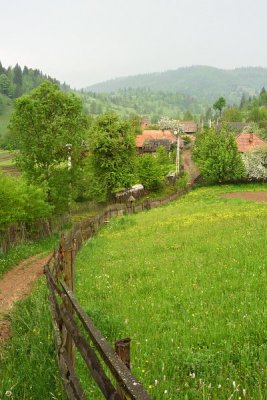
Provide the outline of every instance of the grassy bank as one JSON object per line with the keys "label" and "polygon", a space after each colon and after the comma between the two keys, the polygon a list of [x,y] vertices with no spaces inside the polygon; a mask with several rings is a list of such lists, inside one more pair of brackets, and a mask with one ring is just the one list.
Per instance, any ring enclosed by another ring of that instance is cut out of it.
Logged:
{"label": "grassy bank", "polygon": [[[63,393],[54,351],[54,347],[47,294],[47,290],[44,278],[40,278],[31,296],[24,300],[17,303],[12,313],[8,316],[1,315],[0,318],[10,319],[12,336],[0,351],[0,399],[9,398],[16,400],[65,399]],[[58,233],[37,242],[29,242],[15,247],[11,249],[4,255],[0,255],[0,277],[8,270],[24,259],[37,254],[43,256],[52,251],[58,245],[59,235]]]}
{"label": "grassy bank", "polygon": [[32,295],[27,299],[18,303],[9,318],[12,325],[12,337],[6,344],[0,355],[0,399],[10,398],[14,400],[49,400],[53,399],[60,400],[66,399],[62,393],[61,383],[55,356],[50,317],[48,308],[47,289],[43,277],[38,283]]}
{"label": "grassy bank", "polygon": [[56,247],[57,247],[59,238],[59,234],[55,234],[51,236],[40,240],[35,242],[30,242],[20,245],[11,248],[8,252],[4,254],[0,254],[0,279],[3,274],[22,260],[34,255],[39,254],[44,256],[50,252]]}
{"label": "grassy bank", "polygon": [[[267,399],[266,376],[267,347],[266,342],[267,311],[266,298],[266,262],[267,229],[266,224],[267,204],[235,199],[220,198],[218,194],[229,191],[252,190],[267,190],[266,185],[244,185],[197,189],[166,207],[135,215],[115,219],[92,240],[87,243],[78,256],[76,293],[80,301],[110,342],[128,336],[132,337],[132,352],[133,372],[149,390],[153,399]],[[90,389],[91,397],[96,399],[100,397]]]}

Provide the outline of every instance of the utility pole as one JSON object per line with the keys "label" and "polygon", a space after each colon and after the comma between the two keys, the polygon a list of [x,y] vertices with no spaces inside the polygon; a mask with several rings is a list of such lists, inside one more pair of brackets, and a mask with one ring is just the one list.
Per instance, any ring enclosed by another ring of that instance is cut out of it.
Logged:
{"label": "utility pole", "polygon": [[177,139],[176,157],[176,176],[178,176],[180,171],[179,165],[180,163],[180,135],[181,129],[179,125],[178,130],[175,130],[174,133],[176,135]]}

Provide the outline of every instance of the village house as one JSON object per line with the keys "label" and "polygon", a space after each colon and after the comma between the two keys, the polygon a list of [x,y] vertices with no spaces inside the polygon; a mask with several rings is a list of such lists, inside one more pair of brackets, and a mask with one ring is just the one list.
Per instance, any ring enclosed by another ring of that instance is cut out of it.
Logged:
{"label": "village house", "polygon": [[172,144],[176,144],[177,139],[175,135],[169,130],[144,130],[142,134],[136,136],[136,147],[139,153],[142,153],[147,152],[151,153],[156,151],[157,147],[161,146],[161,145],[165,147],[167,151],[170,151]]}
{"label": "village house", "polygon": [[263,147],[267,145],[267,142],[262,139],[256,135],[252,133],[241,133],[236,137],[236,141],[238,149],[239,152],[244,153],[253,150]]}
{"label": "village house", "polygon": [[191,135],[192,134],[196,134],[198,129],[198,124],[196,122],[192,121],[180,121],[179,123],[181,127],[183,134],[187,134]]}

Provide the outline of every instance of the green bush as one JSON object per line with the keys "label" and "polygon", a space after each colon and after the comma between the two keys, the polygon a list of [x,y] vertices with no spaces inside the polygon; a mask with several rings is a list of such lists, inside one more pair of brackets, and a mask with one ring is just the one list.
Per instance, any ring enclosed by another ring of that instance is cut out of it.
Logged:
{"label": "green bush", "polygon": [[165,176],[160,165],[157,160],[153,155],[147,154],[142,154],[137,159],[137,175],[139,180],[143,185],[145,189],[151,190],[155,190],[160,189],[163,185],[164,178]]}
{"label": "green bush", "polygon": [[207,129],[197,137],[193,153],[193,158],[197,165],[205,181],[209,183],[218,183],[234,181],[243,177],[244,171],[244,167],[240,153],[238,151],[234,135],[227,132],[223,129],[218,133],[213,129]]}
{"label": "green bush", "polygon": [[28,222],[30,223],[39,219],[50,216],[53,210],[46,200],[46,196],[42,188],[32,185],[27,184],[22,178],[14,178],[1,173],[0,174],[0,229],[5,227],[6,225],[17,222]]}

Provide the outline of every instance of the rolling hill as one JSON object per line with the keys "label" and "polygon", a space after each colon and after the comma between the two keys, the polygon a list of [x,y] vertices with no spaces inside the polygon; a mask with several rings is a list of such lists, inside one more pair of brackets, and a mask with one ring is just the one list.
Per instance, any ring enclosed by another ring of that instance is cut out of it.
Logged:
{"label": "rolling hill", "polygon": [[253,96],[259,93],[262,87],[267,86],[267,68],[257,67],[244,67],[231,70],[227,70],[206,66],[192,66],[190,67],[185,67],[174,70],[118,78],[89,86],[84,91],[100,93],[104,93],[117,92],[118,90],[131,88],[133,89],[148,88],[155,91],[174,92],[178,92],[188,96],[192,96],[201,102],[205,102],[211,103],[220,96],[224,96],[228,103],[235,103],[239,104],[243,92],[248,96]]}

